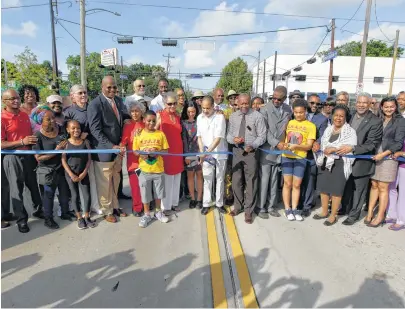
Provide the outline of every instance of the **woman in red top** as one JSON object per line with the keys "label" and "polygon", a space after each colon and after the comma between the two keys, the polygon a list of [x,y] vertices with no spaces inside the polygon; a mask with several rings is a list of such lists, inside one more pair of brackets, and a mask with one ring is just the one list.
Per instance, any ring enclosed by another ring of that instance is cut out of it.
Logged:
{"label": "woman in red top", "polygon": [[[171,91],[163,95],[163,101],[165,105],[165,109],[158,114],[156,128],[162,131],[166,135],[169,146],[168,153],[173,154],[183,154],[183,146],[181,134],[182,130],[181,121],[176,111],[177,95]],[[163,156],[165,173],[165,198],[162,199],[162,209],[166,215],[169,215],[171,210],[180,211],[178,206],[179,202],[180,188],[181,174],[184,169],[183,158],[182,156]]]}
{"label": "woman in red top", "polygon": [[[128,111],[132,119],[124,125],[123,130],[123,134],[121,142],[121,145],[126,147],[128,151],[133,149],[133,143],[134,137],[140,134],[145,125],[144,124],[142,117],[146,110],[145,106],[141,103],[131,99],[128,103]],[[140,191],[138,177],[135,171],[138,167],[138,156],[136,156],[131,152],[127,152],[127,168],[131,190],[133,204],[132,208],[134,217],[141,217],[143,208]]]}

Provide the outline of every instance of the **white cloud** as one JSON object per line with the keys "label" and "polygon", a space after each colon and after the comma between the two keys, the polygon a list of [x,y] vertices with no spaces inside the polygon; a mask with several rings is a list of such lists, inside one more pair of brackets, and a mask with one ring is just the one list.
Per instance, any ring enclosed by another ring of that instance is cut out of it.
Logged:
{"label": "white cloud", "polygon": [[185,68],[190,69],[198,69],[205,68],[213,66],[216,62],[214,60],[212,56],[213,53],[209,51],[191,50],[189,50],[185,52],[185,59],[184,64]]}
{"label": "white cloud", "polygon": [[38,27],[35,23],[31,21],[27,21],[20,24],[22,26],[19,28],[13,28],[6,24],[2,27],[2,35],[26,36],[28,36],[34,38],[35,38],[37,33]]}
{"label": "white cloud", "polygon": [[185,27],[185,25],[179,22],[170,19],[166,17],[162,16],[157,21],[158,24],[160,24],[163,31],[164,36],[170,37],[174,37],[183,36],[186,34]]}
{"label": "white cloud", "polygon": [[[381,30],[377,27],[369,29],[369,33],[368,38],[369,40],[373,38],[376,39],[387,41],[387,39],[382,33],[382,32],[391,40],[395,40],[396,34],[396,29],[400,30],[399,40],[400,44],[405,42],[405,26],[403,25],[399,25],[388,23],[382,23],[384,24],[380,24]],[[357,35],[353,35],[351,40],[362,40],[362,37],[361,37]],[[364,31],[362,31],[358,33],[362,35],[363,35]]]}
{"label": "white cloud", "polygon": [[[265,45],[264,41],[266,41],[266,37],[263,35],[261,36],[252,38],[239,42],[234,46],[230,47],[229,43],[224,44],[220,47],[218,51],[219,57],[220,62],[225,64],[230,61],[237,57],[244,55],[251,55],[257,57],[258,50],[265,50]],[[242,57],[248,64],[249,67],[256,61],[253,57]]]}
{"label": "white cloud", "polygon": [[2,42],[1,47],[1,57],[7,60],[8,61],[15,61],[15,55],[22,53],[25,49],[25,46],[21,45],[12,44],[4,42]]}
{"label": "white cloud", "polygon": [[23,5],[22,4],[20,0],[3,0],[1,1],[2,7],[11,7]]}
{"label": "white cloud", "polygon": [[[313,28],[315,29],[301,30],[291,31],[277,32],[276,40],[282,43],[277,46],[278,52],[282,53],[305,54],[309,54],[314,53],[320,44],[322,39],[326,34],[326,28]],[[279,30],[289,29],[287,27],[280,27]],[[299,44],[294,44],[294,42],[302,42]],[[328,44],[328,41],[324,42]]]}

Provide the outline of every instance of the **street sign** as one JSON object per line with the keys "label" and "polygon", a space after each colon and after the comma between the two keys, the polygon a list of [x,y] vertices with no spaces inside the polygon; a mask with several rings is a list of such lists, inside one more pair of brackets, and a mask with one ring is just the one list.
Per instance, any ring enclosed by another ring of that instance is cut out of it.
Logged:
{"label": "street sign", "polygon": [[106,49],[101,52],[101,64],[107,67],[108,66],[114,66],[118,64],[118,52],[117,48],[113,48],[109,49]]}
{"label": "street sign", "polygon": [[187,77],[185,78],[192,79],[202,79],[203,77],[203,75],[201,74],[189,74],[185,76]]}
{"label": "street sign", "polygon": [[364,86],[364,84],[362,83],[358,83],[356,87],[356,95],[357,95],[362,92],[363,92]]}
{"label": "street sign", "polygon": [[128,78],[128,76],[124,74],[121,74],[120,77],[120,79],[125,80],[129,79]]}
{"label": "street sign", "polygon": [[215,51],[216,48],[215,41],[185,41],[184,46],[184,50],[200,50],[211,51]]}
{"label": "street sign", "polygon": [[338,55],[338,54],[337,50],[332,50],[334,51],[330,51],[323,57],[322,62],[326,62],[331,60],[337,57]]}

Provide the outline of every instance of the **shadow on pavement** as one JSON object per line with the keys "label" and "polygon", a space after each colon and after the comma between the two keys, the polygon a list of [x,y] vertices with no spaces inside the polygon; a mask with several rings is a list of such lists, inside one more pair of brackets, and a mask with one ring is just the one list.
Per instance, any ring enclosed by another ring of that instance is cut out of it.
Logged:
{"label": "shadow on pavement", "polygon": [[27,255],[16,258],[15,259],[4,262],[1,263],[1,279],[3,279],[14,274],[19,271],[25,268],[33,266],[41,259],[41,257],[38,253],[34,253],[34,254]]}

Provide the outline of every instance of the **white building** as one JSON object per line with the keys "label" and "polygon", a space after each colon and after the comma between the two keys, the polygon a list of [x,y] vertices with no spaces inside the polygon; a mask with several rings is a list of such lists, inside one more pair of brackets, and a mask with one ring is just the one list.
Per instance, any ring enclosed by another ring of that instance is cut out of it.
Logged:
{"label": "white building", "polygon": [[[327,95],[328,89],[329,69],[330,65],[329,61],[322,63],[322,58],[316,57],[316,62],[312,64],[307,64],[307,62],[313,55],[278,55],[277,57],[275,86],[282,85],[286,87],[289,93],[295,90],[299,90],[307,95],[309,93],[319,93],[324,99]],[[363,84],[363,91],[370,93],[373,97],[380,98],[386,96],[389,91],[390,80],[392,64],[392,58],[374,57],[366,57]],[[332,87],[337,93],[340,91],[347,91],[350,95],[350,102],[355,101],[360,61],[360,57],[352,57],[338,56],[334,61],[333,73],[334,79]],[[397,59],[392,93],[395,94],[405,90],[405,59]],[[266,62],[264,89],[266,95],[272,94],[273,88],[273,79],[274,55],[265,60]],[[258,87],[254,92],[260,95],[263,93],[263,76],[264,60],[259,64],[259,78]],[[256,88],[257,66],[253,68],[253,87]],[[291,69],[291,73],[289,77],[283,77],[282,74]],[[302,70],[298,71],[292,70],[296,67],[301,64]]]}

